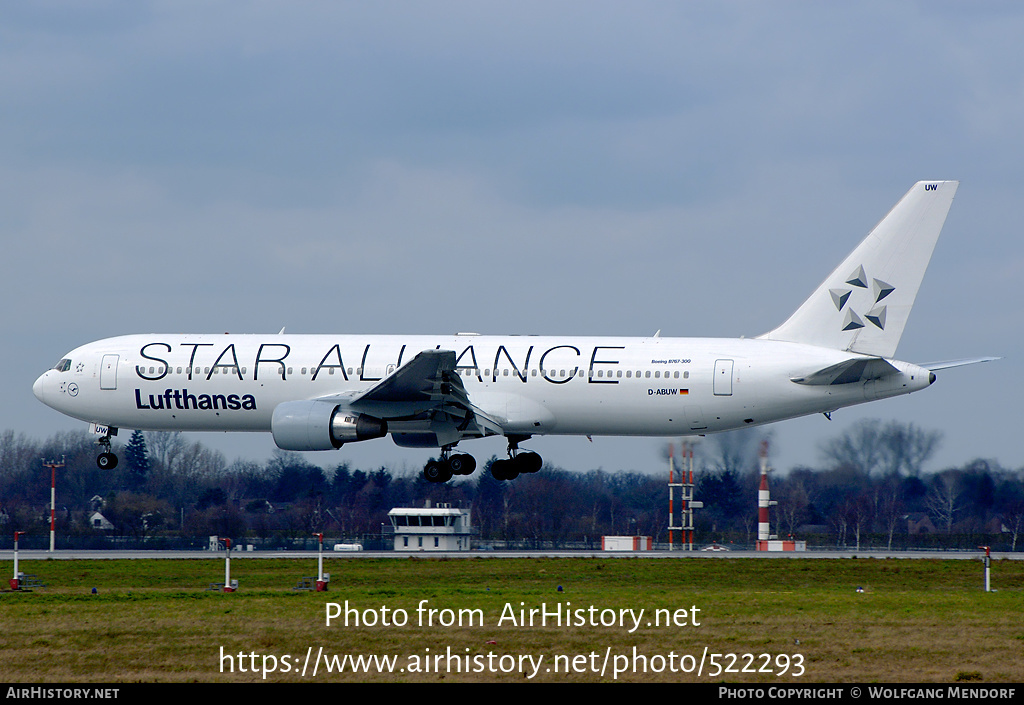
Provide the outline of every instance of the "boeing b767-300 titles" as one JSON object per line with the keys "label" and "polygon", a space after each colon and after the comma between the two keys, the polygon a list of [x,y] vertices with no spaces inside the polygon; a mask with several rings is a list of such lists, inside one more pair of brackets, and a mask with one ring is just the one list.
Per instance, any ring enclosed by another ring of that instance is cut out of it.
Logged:
{"label": "boeing b767-300 titles", "polygon": [[278,448],[300,451],[328,450],[390,434],[396,445],[440,449],[440,458],[429,460],[423,471],[428,480],[439,482],[475,471],[474,457],[454,450],[461,441],[495,435],[506,436],[509,457],[492,463],[492,475],[504,481],[541,468],[541,457],[518,446],[532,436],[548,434],[659,436],[702,435],[817,413],[920,390],[935,382],[935,370],[992,359],[985,358],[919,365],[892,359],[959,182],[918,182],[786,322],[769,332],[752,339],[492,336],[471,333],[437,336],[275,335],[133,335],[106,339],[74,349],[36,380],[33,391],[42,402],[63,413],[91,423],[103,451],[97,461],[102,468],[117,465],[109,440],[118,428],[176,431],[270,431]]}

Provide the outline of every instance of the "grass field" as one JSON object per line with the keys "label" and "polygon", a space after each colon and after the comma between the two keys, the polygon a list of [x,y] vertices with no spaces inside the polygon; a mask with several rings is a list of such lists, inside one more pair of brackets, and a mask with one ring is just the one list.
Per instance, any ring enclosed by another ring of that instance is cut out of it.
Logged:
{"label": "grass field", "polygon": [[[315,561],[278,559],[232,560],[232,576],[240,581],[239,593],[205,592],[208,583],[223,580],[223,563],[214,560],[24,561],[21,570],[38,575],[48,586],[28,593],[0,593],[0,682],[235,682],[264,680],[269,681],[538,682],[661,681],[692,682],[885,682],[1024,681],[1024,561],[998,561],[993,563],[993,593],[983,593],[981,562],[958,560],[672,560],[582,559],[327,559],[325,569],[332,577],[328,593],[293,592],[299,577],[315,574]],[[355,674],[348,660],[345,672],[326,672],[325,656],[393,657],[392,672],[372,660]],[[529,624],[529,609],[560,609],[563,623]],[[343,614],[326,626],[327,603],[336,603]],[[5,585],[13,566],[0,560]],[[350,609],[348,627],[343,623],[346,600]],[[315,677],[313,659],[323,649]]]}

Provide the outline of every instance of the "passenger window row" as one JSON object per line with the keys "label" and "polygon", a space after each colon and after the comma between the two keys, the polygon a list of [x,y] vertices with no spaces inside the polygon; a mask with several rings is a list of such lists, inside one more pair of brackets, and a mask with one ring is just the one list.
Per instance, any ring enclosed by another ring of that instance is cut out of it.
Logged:
{"label": "passenger window row", "polygon": [[[589,371],[580,369],[574,374],[566,369],[541,371],[535,368],[529,373],[534,377],[543,374],[550,378],[568,379],[573,376],[595,378],[622,378],[689,379],[689,371],[635,370],[616,370],[614,376],[612,370],[606,370]],[[156,367],[150,366],[148,370],[149,375],[171,373],[184,374],[199,374],[210,375],[211,367],[180,367],[167,369],[162,366]],[[232,366],[218,366],[213,368],[213,374],[239,374],[239,368]],[[458,368],[457,372],[467,377],[480,376],[480,368]],[[66,371],[70,368],[71,359],[64,359],[54,366],[53,370]],[[520,376],[519,372],[505,368],[495,371],[496,375],[507,377],[511,375]],[[363,374],[363,368],[347,368],[346,372],[348,376]],[[335,375],[336,366],[321,368],[321,374]],[[301,367],[301,375],[312,375],[317,369]],[[484,368],[482,376],[491,377],[491,368]],[[240,374],[244,376],[247,372],[247,367],[240,367]],[[286,374],[293,375],[293,368],[289,367]]]}

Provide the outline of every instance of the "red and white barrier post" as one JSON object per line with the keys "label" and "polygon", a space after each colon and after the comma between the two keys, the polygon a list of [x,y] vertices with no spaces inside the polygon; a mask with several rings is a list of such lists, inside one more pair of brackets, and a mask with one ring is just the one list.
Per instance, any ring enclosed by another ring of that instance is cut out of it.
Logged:
{"label": "red and white barrier post", "polygon": [[14,531],[14,558],[13,577],[9,582],[11,590],[20,590],[20,576],[18,562],[19,562],[18,547],[19,537],[26,532],[21,531]]}
{"label": "red and white barrier post", "polygon": [[230,565],[231,543],[231,538],[220,538],[219,540],[225,543],[226,552],[225,573],[225,578],[223,592],[232,593],[236,591],[236,588],[232,585],[230,577]]}
{"label": "red and white barrier post", "polygon": [[327,591],[328,580],[323,571],[323,533],[312,534],[318,538],[318,574],[316,582],[316,592]]}

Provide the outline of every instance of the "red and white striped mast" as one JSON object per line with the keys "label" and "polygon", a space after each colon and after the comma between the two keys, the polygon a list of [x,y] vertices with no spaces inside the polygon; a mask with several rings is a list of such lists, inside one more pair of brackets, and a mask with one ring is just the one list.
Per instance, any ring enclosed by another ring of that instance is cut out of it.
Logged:
{"label": "red and white striped mast", "polygon": [[50,508],[51,512],[50,523],[50,538],[49,551],[52,553],[55,549],[55,473],[56,469],[66,467],[63,455],[60,461],[43,461],[43,466],[51,469],[51,499]]}
{"label": "red and white striped mast", "polygon": [[674,480],[674,444],[670,442],[668,445],[669,467],[669,551],[674,550],[674,516],[674,488],[676,484]]}
{"label": "red and white striped mast", "polygon": [[[676,528],[680,531],[681,546],[683,550],[693,550],[694,527],[693,522],[693,510],[703,508],[703,503],[693,499],[694,493],[693,467],[694,463],[694,441],[681,441],[679,478],[677,483],[675,476],[674,447],[670,442],[668,449],[669,471],[669,550],[674,550],[674,538]],[[676,524],[675,503],[675,490],[680,487],[680,503],[679,524]]]}
{"label": "red and white striped mast", "polygon": [[770,469],[768,462],[768,450],[769,444],[768,440],[763,440],[760,445],[759,454],[759,459],[761,474],[761,479],[758,494],[758,550],[768,550],[768,542],[771,538],[769,523],[769,508],[773,503],[770,499],[770,494],[768,482],[768,473]]}
{"label": "red and white striped mast", "polygon": [[[684,537],[684,541],[687,545],[687,550],[693,551],[693,509],[702,508],[703,504],[693,500],[694,481],[693,476],[694,454],[694,442],[684,442],[681,448],[683,457],[688,459],[688,476],[686,484],[688,491],[684,503],[684,509],[686,513],[686,521],[684,524],[684,531],[688,534]],[[684,459],[684,469],[687,464]]]}

